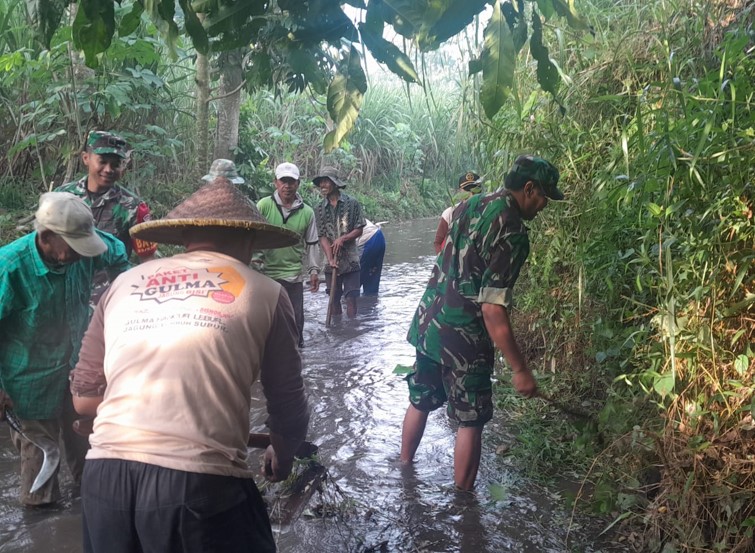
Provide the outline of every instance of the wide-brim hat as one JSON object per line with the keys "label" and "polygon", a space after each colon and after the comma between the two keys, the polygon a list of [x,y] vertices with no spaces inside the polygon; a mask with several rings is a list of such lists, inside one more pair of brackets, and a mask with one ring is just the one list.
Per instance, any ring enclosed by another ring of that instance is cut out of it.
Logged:
{"label": "wide-brim hat", "polygon": [[326,166],[321,168],[317,176],[316,176],[311,180],[315,186],[319,186],[319,181],[324,178],[328,178],[340,189],[345,188],[346,184],[341,181],[338,177],[338,172],[336,168],[330,166]]}
{"label": "wide-brim hat", "polygon": [[205,227],[250,230],[255,234],[254,249],[271,249],[292,246],[299,242],[299,237],[295,232],[269,223],[260,213],[256,206],[245,197],[227,178],[217,177],[211,182],[204,185],[161,219],[144,222],[129,229],[132,236],[141,240],[160,243],[184,245],[183,234],[185,230]]}
{"label": "wide-brim hat", "polygon": [[[245,183],[245,179],[239,175],[234,177],[223,177],[225,178],[234,184],[241,184]],[[217,175],[208,174],[204,176],[203,175],[202,180],[209,182],[217,178]]]}
{"label": "wide-brim hat", "polygon": [[228,179],[234,184],[241,184],[245,183],[245,179],[239,175],[234,162],[223,158],[214,160],[208,173],[202,177],[202,180],[210,182],[217,177],[223,177]]}

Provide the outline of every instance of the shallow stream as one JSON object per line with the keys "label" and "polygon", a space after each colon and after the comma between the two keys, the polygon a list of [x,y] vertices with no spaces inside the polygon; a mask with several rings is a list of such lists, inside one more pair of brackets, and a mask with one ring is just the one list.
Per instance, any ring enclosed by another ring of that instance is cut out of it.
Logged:
{"label": "shallow stream", "polygon": [[[598,536],[607,523],[572,513],[557,493],[541,488],[523,478],[495,453],[497,445],[513,440],[500,413],[484,433],[482,462],[475,493],[459,493],[453,489],[453,459],[454,433],[442,409],[432,414],[414,466],[402,467],[398,462],[402,418],[408,403],[405,381],[392,372],[396,364],[411,365],[414,350],[405,340],[407,328],[431,270],[435,218],[385,225],[384,232],[388,243],[379,297],[360,299],[358,320],[336,319],[329,329],[324,325],[328,298],[322,290],[316,294],[305,293],[304,374],[311,398],[312,418],[309,439],[319,445],[319,460],[328,469],[322,495],[316,493],[301,516],[291,524],[274,528],[281,553],[453,552],[470,553],[526,552],[541,553],[622,551]],[[77,553],[81,551],[80,500],[71,497],[70,485],[63,479],[65,500],[58,509],[26,511],[16,503],[17,458],[4,423],[0,427],[0,553]],[[256,399],[251,415],[254,430],[264,431],[264,406]],[[261,397],[259,389],[254,390],[255,399]],[[252,461],[259,454],[252,449]]]}

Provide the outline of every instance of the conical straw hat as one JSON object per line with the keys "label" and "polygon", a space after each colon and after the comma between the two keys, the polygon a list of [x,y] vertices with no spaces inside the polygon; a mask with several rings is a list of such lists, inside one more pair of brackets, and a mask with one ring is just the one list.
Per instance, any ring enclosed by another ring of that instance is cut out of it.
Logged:
{"label": "conical straw hat", "polygon": [[203,186],[172,210],[163,218],[138,224],[130,229],[130,233],[133,237],[146,241],[169,244],[183,245],[183,231],[192,228],[208,227],[252,230],[255,235],[254,249],[271,249],[291,246],[299,241],[298,235],[292,231],[269,223],[260,213],[254,204],[250,201],[226,178],[218,177],[209,183]]}

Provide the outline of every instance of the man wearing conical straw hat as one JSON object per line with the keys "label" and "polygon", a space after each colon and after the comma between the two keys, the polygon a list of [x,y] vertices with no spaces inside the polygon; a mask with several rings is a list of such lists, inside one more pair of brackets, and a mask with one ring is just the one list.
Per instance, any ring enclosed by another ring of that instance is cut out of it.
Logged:
{"label": "man wearing conical straw hat", "polygon": [[185,246],[187,252],[140,265],[117,279],[98,305],[82,345],[80,360],[70,378],[74,404],[80,414],[96,417],[83,477],[82,494],[85,552],[130,553],[140,551],[223,552],[276,551],[267,511],[246,464],[251,385],[260,378],[266,398],[271,445],[265,452],[263,472],[270,481],[284,480],[291,471],[294,453],[306,435],[309,413],[301,372],[296,325],[290,300],[279,283],[247,267],[255,250],[292,246],[298,239],[294,233],[269,224],[226,178],[217,178],[193,194],[162,219],[135,226],[131,232],[138,239]]}

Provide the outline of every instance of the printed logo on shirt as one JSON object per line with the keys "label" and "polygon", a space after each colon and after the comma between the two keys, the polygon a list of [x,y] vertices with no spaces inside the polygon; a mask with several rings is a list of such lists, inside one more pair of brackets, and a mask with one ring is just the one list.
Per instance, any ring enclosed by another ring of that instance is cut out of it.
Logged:
{"label": "printed logo on shirt", "polygon": [[194,297],[209,298],[221,304],[233,303],[244,288],[245,282],[241,275],[232,267],[211,267],[204,269],[174,268],[142,276],[142,283],[131,286],[135,289],[130,293],[140,297],[141,301],[154,301],[161,303],[173,300],[184,301]]}

